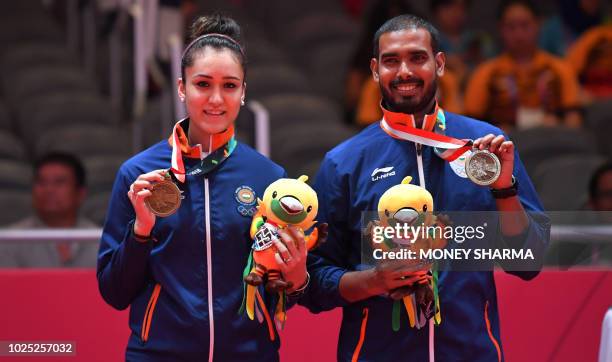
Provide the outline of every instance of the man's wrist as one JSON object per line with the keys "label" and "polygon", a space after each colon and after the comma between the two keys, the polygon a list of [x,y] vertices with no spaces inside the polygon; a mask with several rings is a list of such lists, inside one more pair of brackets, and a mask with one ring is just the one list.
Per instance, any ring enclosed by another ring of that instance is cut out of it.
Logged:
{"label": "man's wrist", "polygon": [[376,268],[372,268],[367,270],[363,271],[364,275],[364,284],[366,287],[367,291],[370,296],[374,296],[382,294],[386,291],[381,285],[378,280],[377,276],[377,272]]}
{"label": "man's wrist", "polygon": [[497,199],[503,199],[515,196],[518,194],[518,182],[514,176],[512,176],[512,181],[510,186],[509,187],[501,188],[491,188],[490,190],[493,197]]}

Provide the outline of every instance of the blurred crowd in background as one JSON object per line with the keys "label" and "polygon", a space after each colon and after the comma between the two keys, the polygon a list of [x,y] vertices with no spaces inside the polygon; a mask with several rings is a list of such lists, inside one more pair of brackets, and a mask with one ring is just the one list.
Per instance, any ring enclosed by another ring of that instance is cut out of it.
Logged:
{"label": "blurred crowd in background", "polygon": [[[138,151],[166,137],[181,111],[172,102],[176,84],[172,50],[185,44],[186,24],[200,14],[221,12],[234,18],[243,26],[247,57],[247,104],[237,120],[237,139],[257,147],[258,117],[263,110],[269,120],[269,157],[286,168],[292,178],[304,174],[314,177],[324,153],[381,117],[379,88],[371,76],[372,39],[376,30],[386,20],[401,13],[412,13],[431,21],[441,32],[440,48],[446,55],[446,72],[439,80],[439,102],[445,110],[471,116],[499,126],[513,139],[547,210],[587,210],[612,211],[612,39],[612,4],[597,0],[518,1],[482,0],[316,0],[295,2],[283,0],[140,1],[136,0],[26,0],[0,3],[0,204],[0,224],[7,228],[88,227],[103,224],[114,175],[122,162]],[[0,254],[0,263],[13,266],[52,265],[76,266],[95,262],[95,252],[69,244],[59,244],[48,250],[22,257],[16,249]],[[154,21],[138,22],[150,4],[155,2]],[[143,78],[138,76],[137,59],[144,58]],[[143,44],[137,35],[139,25],[149,37]],[[145,84],[145,93],[139,98],[139,85]]]}

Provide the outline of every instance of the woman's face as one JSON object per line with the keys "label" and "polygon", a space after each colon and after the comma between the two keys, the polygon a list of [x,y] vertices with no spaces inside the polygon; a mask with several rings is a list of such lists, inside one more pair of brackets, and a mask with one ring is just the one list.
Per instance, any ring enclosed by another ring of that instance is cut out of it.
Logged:
{"label": "woman's face", "polygon": [[190,118],[190,126],[208,134],[216,134],[224,131],[234,122],[240,110],[241,102],[245,93],[244,72],[239,60],[230,49],[217,49],[210,47],[206,47],[201,51],[195,54],[192,66],[185,68],[185,79],[179,79],[178,84],[179,97],[185,101],[187,113]]}

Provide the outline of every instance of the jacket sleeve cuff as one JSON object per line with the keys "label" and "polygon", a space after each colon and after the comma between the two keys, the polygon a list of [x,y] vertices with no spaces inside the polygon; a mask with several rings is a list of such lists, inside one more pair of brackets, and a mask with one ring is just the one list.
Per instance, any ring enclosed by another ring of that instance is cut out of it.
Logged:
{"label": "jacket sleeve cuff", "polygon": [[127,234],[125,238],[125,248],[129,250],[130,253],[143,253],[144,255],[148,255],[154,244],[157,241],[152,232],[148,237],[144,237],[136,234],[134,231],[134,220],[132,220],[128,226]]}
{"label": "jacket sleeve cuff", "polygon": [[516,236],[508,237],[504,237],[507,246],[516,249],[528,249],[532,252],[534,259],[529,261],[527,260],[522,260],[518,263],[506,263],[504,269],[509,273],[517,276],[525,280],[529,280],[537,276],[543,265],[550,238],[550,223],[545,215],[541,220],[538,215],[529,215],[529,225],[524,232]]}
{"label": "jacket sleeve cuff", "polygon": [[333,309],[333,308],[346,306],[350,303],[342,297],[339,290],[339,284],[342,277],[348,270],[333,266],[326,266],[315,271],[311,270],[311,281],[303,296],[298,300],[299,304],[308,308],[311,312],[316,313]]}

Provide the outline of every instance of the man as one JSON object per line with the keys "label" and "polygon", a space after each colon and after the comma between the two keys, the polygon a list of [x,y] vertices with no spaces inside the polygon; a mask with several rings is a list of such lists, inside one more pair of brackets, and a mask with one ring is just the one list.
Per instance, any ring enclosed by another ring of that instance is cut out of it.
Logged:
{"label": "man", "polygon": [[501,55],[477,67],[468,83],[465,96],[464,107],[466,114],[484,119],[508,131],[514,128],[526,128],[543,125],[566,125],[572,127],[580,127],[581,117],[577,109],[580,105],[578,96],[579,87],[575,73],[563,60],[547,53],[538,48],[537,42],[539,27],[539,16],[534,4],[527,0],[510,0],[503,2],[499,12],[499,29],[504,48]]}
{"label": "man", "polygon": [[[320,201],[318,220],[329,224],[328,240],[309,256],[310,285],[300,303],[317,312],[343,306],[343,317],[338,346],[338,361],[390,361],[402,358],[415,361],[438,360],[501,361],[502,357],[495,285],[492,271],[468,272],[439,272],[438,284],[442,322],[433,328],[432,318],[422,329],[409,328],[406,315],[402,313],[403,327],[395,333],[391,326],[393,299],[401,299],[413,284],[416,271],[402,263],[382,262],[372,269],[361,262],[362,212],[375,210],[381,195],[389,188],[400,183],[405,176],[409,176],[433,195],[435,208],[439,211],[479,210],[504,211],[499,217],[499,229],[506,243],[516,248],[531,248],[535,254],[541,255],[548,241],[549,229],[524,211],[542,209],[529,179],[515,152],[513,143],[507,140],[499,129],[482,122],[438,109],[435,97],[439,77],[444,73],[445,55],[438,50],[438,31],[430,24],[416,16],[402,15],[387,21],[377,32],[374,39],[374,57],[371,61],[372,75],[381,88],[384,118],[329,152],[322,163],[315,185]],[[455,163],[451,165],[429,147],[390,135],[402,127],[420,128],[460,139],[475,139],[473,147],[489,150],[497,155],[501,163],[500,177],[488,188],[472,183]],[[529,272],[512,272],[524,279],[531,279],[539,272],[535,267]],[[443,114],[446,120],[445,126],[437,122]]]}
{"label": "man", "polygon": [[[78,159],[70,154],[60,153],[50,153],[37,160],[34,165],[34,181],[32,189],[32,200],[35,214],[10,226],[15,229],[65,228],[94,228],[98,227],[93,222],[79,215],[79,209],[86,195],[84,167]],[[61,242],[57,243],[32,243],[16,245],[4,245],[0,251],[0,266],[7,267],[95,267],[97,258],[97,243]]]}

